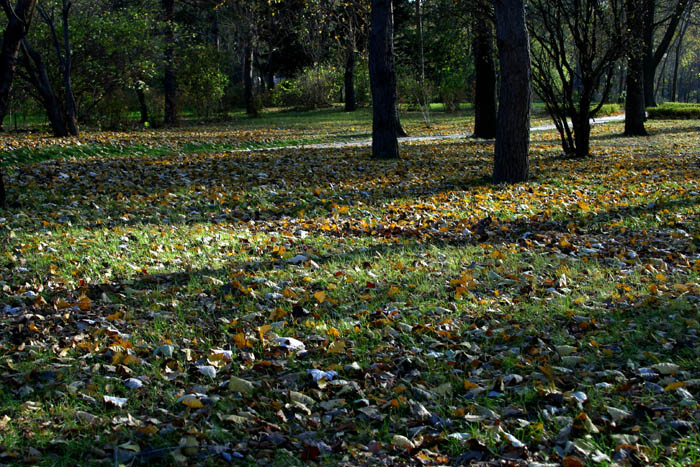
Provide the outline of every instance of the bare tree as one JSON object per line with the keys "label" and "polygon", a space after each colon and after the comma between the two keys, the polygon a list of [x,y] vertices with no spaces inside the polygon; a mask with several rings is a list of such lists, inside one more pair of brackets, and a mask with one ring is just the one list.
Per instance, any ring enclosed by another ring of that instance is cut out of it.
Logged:
{"label": "bare tree", "polygon": [[535,90],[544,102],[561,137],[563,150],[567,154],[582,158],[590,154],[590,118],[600,110],[606,101],[612,87],[617,62],[624,56],[626,42],[624,5],[621,0],[530,0],[529,31],[535,40],[533,44],[533,81]]}
{"label": "bare tree", "polygon": [[79,132],[77,124],[76,111],[76,104],[72,86],[71,75],[71,69],[72,63],[70,37],[69,22],[69,17],[72,4],[71,0],[62,0],[61,10],[62,30],[62,41],[59,37],[55,24],[55,15],[53,9],[49,10],[41,6],[38,7],[38,12],[48,27],[50,31],[56,54],[60,72],[62,76],[63,80],[65,99],[65,122],[69,135],[78,136]]}

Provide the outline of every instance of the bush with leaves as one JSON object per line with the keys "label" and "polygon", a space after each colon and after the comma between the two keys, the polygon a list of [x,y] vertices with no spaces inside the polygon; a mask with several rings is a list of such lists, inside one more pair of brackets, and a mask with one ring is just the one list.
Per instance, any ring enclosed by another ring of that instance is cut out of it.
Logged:
{"label": "bush with leaves", "polygon": [[440,77],[439,91],[440,97],[444,105],[446,111],[450,112],[458,110],[459,103],[467,101],[467,93],[469,78],[469,74],[467,70],[459,68],[459,69],[447,67],[441,70]]}
{"label": "bush with leaves", "polygon": [[198,116],[208,117],[219,108],[228,84],[228,78],[221,70],[224,57],[213,46],[206,44],[195,44],[187,49],[178,63],[178,80],[180,89],[183,94],[185,105],[193,109]]}
{"label": "bush with leaves", "polygon": [[272,92],[272,101],[274,105],[285,107],[291,107],[303,109],[311,109],[331,106],[334,101],[339,95],[342,88],[342,73],[335,67],[324,65],[306,68],[295,78],[282,81]]}

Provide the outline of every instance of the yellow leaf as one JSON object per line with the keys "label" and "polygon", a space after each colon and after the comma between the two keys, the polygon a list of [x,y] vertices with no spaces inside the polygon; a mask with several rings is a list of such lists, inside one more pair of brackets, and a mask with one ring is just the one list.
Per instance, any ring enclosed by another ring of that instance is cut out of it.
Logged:
{"label": "yellow leaf", "polygon": [[64,299],[59,297],[56,301],[55,304],[58,309],[62,309],[66,308],[70,306]]}
{"label": "yellow leaf", "polygon": [[262,342],[264,339],[264,335],[268,332],[270,331],[271,327],[270,325],[264,325],[259,327],[258,326],[258,331],[260,339]]}
{"label": "yellow leaf", "polygon": [[187,395],[182,397],[181,402],[181,403],[190,408],[197,409],[202,408],[203,404],[196,396],[192,395]]}
{"label": "yellow leaf", "polygon": [[84,296],[79,299],[78,303],[78,307],[79,307],[81,311],[87,311],[89,310],[91,305],[91,301],[89,297]]}
{"label": "yellow leaf", "polygon": [[239,348],[244,348],[249,346],[249,344],[246,338],[244,333],[241,332],[234,335],[234,344]]}
{"label": "yellow leaf", "polygon": [[270,313],[270,320],[275,321],[280,319],[287,315],[287,311],[283,309],[280,307],[278,307]]}
{"label": "yellow leaf", "polygon": [[671,391],[686,386],[686,384],[685,382],[677,381],[679,382],[675,382],[668,385],[663,389],[666,391]]}
{"label": "yellow leaf", "polygon": [[328,346],[327,352],[331,354],[340,354],[345,353],[345,343],[344,339],[339,341],[335,341]]}
{"label": "yellow leaf", "polygon": [[149,425],[145,426],[139,427],[136,429],[136,433],[143,435],[155,435],[160,430],[154,425]]}
{"label": "yellow leaf", "polygon": [[114,321],[120,319],[122,313],[118,312],[113,313],[115,314],[111,314],[106,317],[106,319],[110,321]]}
{"label": "yellow leaf", "polygon": [[474,389],[479,387],[478,385],[468,380],[464,380],[463,384],[465,389],[468,390]]}
{"label": "yellow leaf", "polygon": [[122,362],[122,364],[126,366],[130,366],[133,364],[139,364],[141,363],[141,359],[133,355],[127,355]]}
{"label": "yellow leaf", "polygon": [[400,293],[400,289],[397,287],[395,286],[393,286],[388,290],[387,295],[392,296]]}
{"label": "yellow leaf", "polygon": [[297,294],[294,292],[288,287],[286,287],[282,292],[282,294],[285,298],[294,299],[297,297]]}
{"label": "yellow leaf", "polygon": [[326,299],[326,295],[324,291],[319,291],[315,293],[314,292],[314,296],[319,303],[323,303]]}
{"label": "yellow leaf", "polygon": [[654,277],[660,282],[667,282],[667,278],[664,274],[660,273],[659,273]]}

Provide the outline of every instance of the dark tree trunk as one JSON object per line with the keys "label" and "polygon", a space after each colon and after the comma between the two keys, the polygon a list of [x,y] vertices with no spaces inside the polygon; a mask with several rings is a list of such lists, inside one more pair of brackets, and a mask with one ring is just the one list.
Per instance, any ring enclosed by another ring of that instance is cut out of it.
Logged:
{"label": "dark tree trunk", "polygon": [[674,10],[665,31],[656,49],[654,47],[655,11],[657,2],[656,0],[644,0],[638,3],[643,3],[645,10],[643,27],[644,33],[644,55],[643,68],[644,76],[643,80],[644,84],[644,89],[645,103],[647,107],[656,107],[654,83],[656,70],[667,52],[671,44],[684,12],[692,0],[676,0]]}
{"label": "dark tree trunk", "polygon": [[[268,70],[265,74],[266,83],[267,85],[267,89],[270,91],[274,90],[275,86],[275,82],[274,73],[272,70]],[[268,67],[270,66],[268,63]]]}
{"label": "dark tree trunk", "polygon": [[[643,42],[645,38],[639,33],[644,31],[640,28],[630,28],[631,40],[631,48],[628,54],[627,62],[628,66],[626,81],[625,120],[625,129],[624,134],[628,136],[644,136],[648,135],[644,125],[646,117],[645,108],[644,74],[644,48]],[[626,0],[626,7],[629,24],[639,24],[645,14],[637,0]]]}
{"label": "dark tree trunk", "polygon": [[588,157],[590,150],[590,131],[591,129],[589,117],[589,112],[583,110],[583,105],[587,105],[586,109],[590,109],[590,104],[581,103],[581,115],[576,116],[572,121],[572,125],[574,130],[575,148],[575,156],[578,158]]}
{"label": "dark tree trunk", "polygon": [[0,131],[2,128],[2,123],[7,113],[13,81],[17,65],[20,45],[28,30],[32,20],[37,0],[19,0],[13,10],[8,1],[3,3],[3,7],[8,18],[8,24],[3,35],[2,46],[0,54]]}
{"label": "dark tree trunk", "polygon": [[68,135],[67,128],[55,94],[54,94],[45,64],[40,54],[36,50],[32,48],[26,38],[23,42],[22,47],[24,53],[23,62],[29,81],[39,94],[40,100],[44,107],[52,129],[54,137],[64,137]]}
{"label": "dark tree trunk", "polygon": [[474,102],[475,112],[474,137],[479,138],[492,139],[496,137],[497,123],[497,100],[496,87],[497,79],[494,58],[494,30],[486,10],[486,6],[480,3],[474,18],[474,33],[473,46],[476,73]]}
{"label": "dark tree trunk", "polygon": [[498,50],[501,73],[500,96],[493,177],[495,183],[507,182],[512,183],[527,181],[529,174],[529,133],[531,90],[531,68],[528,31],[526,27],[525,18],[524,0],[494,0]]}
{"label": "dark tree trunk", "polygon": [[648,135],[644,125],[646,117],[643,77],[643,64],[641,58],[634,55],[628,58],[627,84],[627,89],[625,105],[625,127],[624,134],[628,136],[644,136]]}
{"label": "dark tree trunk", "polygon": [[63,0],[62,20],[63,26],[64,67],[63,71],[64,85],[64,89],[66,101],[66,117],[67,129],[72,136],[79,136],[79,131],[76,116],[76,104],[72,88],[71,75],[71,70],[72,62],[69,29],[69,14],[72,3],[68,0]]}
{"label": "dark tree trunk", "polygon": [[137,85],[134,92],[136,92],[139,104],[140,116],[140,123],[145,124],[149,122],[148,107],[145,94],[142,87]]}
{"label": "dark tree trunk", "polygon": [[392,0],[372,0],[371,13],[371,26],[369,44],[369,71],[373,102],[372,149],[373,158],[390,159],[399,157],[397,136],[399,127],[398,122],[396,95],[396,78],[394,64]]}
{"label": "dark tree trunk", "polygon": [[257,109],[254,98],[253,65],[254,61],[252,44],[248,43],[245,48],[244,67],[243,79],[244,77],[244,96],[246,108],[246,113],[249,115],[257,115]]}
{"label": "dark tree trunk", "polygon": [[357,108],[354,84],[355,53],[354,48],[348,47],[344,76],[344,98],[345,102],[344,111],[349,112],[355,111]]}
{"label": "dark tree trunk", "polygon": [[643,12],[635,17],[641,22],[635,24],[641,24],[640,29],[642,33],[643,45],[642,70],[643,74],[642,81],[644,96],[644,102],[645,106],[652,107],[656,105],[654,99],[654,76],[655,72],[654,57],[654,25],[656,4],[656,0],[637,0],[637,4],[636,8],[643,8]]}
{"label": "dark tree trunk", "polygon": [[688,29],[689,22],[686,20],[681,27],[681,28],[677,42],[675,53],[675,57],[673,73],[672,80],[671,101],[676,101],[677,96],[677,92],[678,74],[682,49],[683,40]]}
{"label": "dark tree trunk", "polygon": [[4,175],[3,170],[1,165],[0,168],[0,209],[5,209],[6,207],[6,192],[4,182]]}
{"label": "dark tree trunk", "polygon": [[175,126],[179,123],[177,105],[177,83],[174,60],[175,52],[175,37],[173,24],[174,18],[174,6],[175,0],[161,0],[166,22],[165,35],[166,44],[165,49],[165,62],[164,79],[163,83],[164,87],[164,124],[171,126]]}

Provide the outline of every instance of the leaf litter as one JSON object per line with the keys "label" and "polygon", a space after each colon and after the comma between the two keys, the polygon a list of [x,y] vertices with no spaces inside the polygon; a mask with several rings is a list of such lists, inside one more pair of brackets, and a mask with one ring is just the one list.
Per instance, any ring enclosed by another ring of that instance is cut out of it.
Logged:
{"label": "leaf litter", "polygon": [[700,292],[697,135],[688,129],[656,123],[664,131],[643,144],[633,139],[605,139],[617,126],[594,128],[597,156],[582,161],[557,159],[553,134],[539,134],[533,143],[533,183],[499,188],[487,184],[492,147],[469,142],[407,145],[401,162],[372,162],[366,149],[300,149],[244,154],[202,152],[130,159],[101,157],[14,167],[10,178],[21,206],[0,219],[5,251],[0,260],[0,386],[0,463],[30,462],[56,455],[93,462],[184,463],[281,461],[286,458],[349,465],[361,463],[480,464],[489,465],[684,462],[698,452]]}

